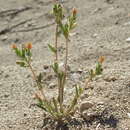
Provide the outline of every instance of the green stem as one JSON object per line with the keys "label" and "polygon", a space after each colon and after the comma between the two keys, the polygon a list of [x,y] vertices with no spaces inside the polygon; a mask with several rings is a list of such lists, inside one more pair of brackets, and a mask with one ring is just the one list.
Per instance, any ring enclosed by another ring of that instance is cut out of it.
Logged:
{"label": "green stem", "polygon": [[[56,50],[55,57],[55,63],[58,63],[58,24],[56,24],[55,37],[55,46]],[[61,100],[61,82],[58,76],[58,75],[57,73],[58,86],[58,98],[60,106],[61,109],[61,103],[62,105]]]}
{"label": "green stem", "polygon": [[70,40],[66,39],[66,48],[65,61],[65,79],[67,75],[67,70],[68,58],[68,41]]}
{"label": "green stem", "polygon": [[33,79],[36,81],[38,88],[42,94],[44,99],[47,101],[47,100],[43,91],[42,85],[37,81],[37,78],[35,73],[32,67],[30,62],[28,60],[27,62],[29,67],[33,75]]}
{"label": "green stem", "polygon": [[65,61],[65,70],[63,79],[61,80],[59,85],[60,89],[60,92],[59,97],[60,95],[59,99],[60,97],[60,103],[61,109],[62,111],[62,107],[64,106],[62,106],[64,99],[64,88],[66,80],[67,72],[67,68],[68,54],[68,39],[66,39],[66,48]]}
{"label": "green stem", "polygon": [[56,26],[55,39],[55,46],[56,50],[55,57],[55,62],[58,63],[58,23]]}
{"label": "green stem", "polygon": [[60,110],[61,114],[63,111],[63,91],[62,90],[63,86],[62,81],[63,80],[59,79],[58,80],[59,85],[58,83],[59,87],[59,98]]}

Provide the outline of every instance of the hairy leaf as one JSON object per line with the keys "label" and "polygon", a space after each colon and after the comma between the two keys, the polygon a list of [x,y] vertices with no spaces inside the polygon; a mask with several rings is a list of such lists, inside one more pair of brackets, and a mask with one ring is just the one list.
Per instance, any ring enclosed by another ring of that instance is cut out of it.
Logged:
{"label": "hairy leaf", "polygon": [[56,48],[49,44],[48,45],[49,49],[54,53],[56,53],[57,52]]}

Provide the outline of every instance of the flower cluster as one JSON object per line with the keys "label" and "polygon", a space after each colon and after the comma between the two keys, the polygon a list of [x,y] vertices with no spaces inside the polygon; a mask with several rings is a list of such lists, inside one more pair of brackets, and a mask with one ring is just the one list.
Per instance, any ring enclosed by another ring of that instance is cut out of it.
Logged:
{"label": "flower cluster", "polygon": [[32,54],[31,51],[32,47],[32,43],[27,43],[23,45],[22,46],[21,48],[17,47],[17,45],[16,44],[12,44],[12,48],[15,52],[16,54],[20,59],[19,61],[16,61],[16,63],[23,67],[27,67],[29,62],[31,61]]}
{"label": "flower cluster", "polygon": [[100,75],[102,74],[103,70],[103,69],[102,65],[105,60],[105,58],[106,57],[102,56],[100,58],[99,56],[98,62],[96,64],[96,68],[95,69],[91,69],[89,72],[90,79],[92,80],[95,76]]}

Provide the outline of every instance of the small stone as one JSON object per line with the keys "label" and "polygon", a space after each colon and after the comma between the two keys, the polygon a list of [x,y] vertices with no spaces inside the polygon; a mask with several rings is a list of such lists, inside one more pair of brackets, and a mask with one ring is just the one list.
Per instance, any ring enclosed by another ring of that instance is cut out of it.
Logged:
{"label": "small stone", "polygon": [[32,75],[28,74],[27,73],[26,78],[30,78],[31,76]]}
{"label": "small stone", "polygon": [[48,74],[48,76],[47,74],[43,80],[44,81],[50,81],[54,76],[52,74]]}
{"label": "small stone", "polygon": [[72,80],[75,81],[79,81],[80,77],[81,77],[79,73],[73,73],[72,76]]}
{"label": "small stone", "polygon": [[2,82],[0,82],[0,86],[2,86]]}
{"label": "small stone", "polygon": [[86,112],[88,111],[84,111],[82,114],[82,115],[84,119],[89,121],[90,120],[97,114],[91,113]]}
{"label": "small stone", "polygon": [[48,65],[44,65],[43,67],[45,70],[49,68],[49,66]]}
{"label": "small stone", "polygon": [[2,75],[4,71],[0,71],[0,75]]}
{"label": "small stone", "polygon": [[115,100],[115,97],[113,96],[109,99],[114,100]]}
{"label": "small stone", "polygon": [[128,117],[129,119],[130,117],[130,113],[127,113]]}
{"label": "small stone", "polygon": [[4,97],[7,98],[10,96],[7,94],[5,94]]}
{"label": "small stone", "polygon": [[96,13],[102,10],[102,8],[97,8],[92,12],[95,13]]}
{"label": "small stone", "polygon": [[130,43],[130,37],[126,39],[126,42]]}
{"label": "small stone", "polygon": [[70,33],[70,36],[74,36],[78,33]]}
{"label": "small stone", "polygon": [[123,99],[123,103],[127,103],[128,102],[127,99]]}
{"label": "small stone", "polygon": [[77,73],[81,74],[83,71],[80,67],[77,71]]}
{"label": "small stone", "polygon": [[28,116],[26,115],[28,114],[24,113],[24,117]]}
{"label": "small stone", "polygon": [[112,0],[107,0],[105,1],[109,4],[113,4],[114,1]]}
{"label": "small stone", "polygon": [[7,74],[6,73],[5,78],[8,78],[10,76]]}
{"label": "small stone", "polygon": [[100,101],[102,102],[98,102],[97,105],[104,105],[104,102]]}
{"label": "small stone", "polygon": [[104,77],[104,80],[108,82],[113,82],[117,80],[117,77],[113,76],[109,77]]}
{"label": "small stone", "polygon": [[93,33],[93,38],[95,38],[99,35],[95,33],[94,35]]}
{"label": "small stone", "polygon": [[52,89],[56,87],[56,83],[53,83],[53,82],[49,84],[49,88]]}
{"label": "small stone", "polygon": [[81,94],[81,99],[84,99],[89,97],[89,95],[87,91],[86,94],[85,92],[82,96]]}
{"label": "small stone", "polygon": [[86,110],[93,107],[94,104],[92,102],[88,101],[85,101],[81,103],[80,107],[80,111],[81,113]]}
{"label": "small stone", "polygon": [[4,35],[1,39],[3,41],[7,40],[8,36]]}
{"label": "small stone", "polygon": [[128,23],[124,23],[124,26],[130,25],[130,22],[126,22]]}
{"label": "small stone", "polygon": [[120,107],[120,105],[118,104],[116,104],[116,107]]}

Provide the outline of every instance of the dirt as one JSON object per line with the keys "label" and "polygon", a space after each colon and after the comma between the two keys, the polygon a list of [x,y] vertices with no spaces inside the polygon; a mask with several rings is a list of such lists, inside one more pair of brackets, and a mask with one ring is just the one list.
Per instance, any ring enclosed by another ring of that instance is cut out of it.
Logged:
{"label": "dirt", "polygon": [[[130,110],[130,42],[126,42],[126,40],[130,35],[130,0],[81,0],[83,1],[75,0],[63,0],[63,4],[67,11],[68,11],[74,7],[76,7],[78,11],[78,25],[73,36],[71,37],[71,41],[69,45],[69,65],[70,69],[69,74],[70,79],[66,91],[67,95],[66,102],[69,100],[74,89],[73,85],[77,83],[83,86],[85,77],[88,77],[88,70],[94,67],[99,56],[105,56],[106,60],[103,66],[104,70],[103,75],[98,77],[90,84],[90,88],[85,90],[85,96],[81,99],[80,104],[83,101],[91,101],[96,105],[86,112],[91,113],[96,113],[91,120],[82,122],[80,120],[75,127],[75,129],[96,130],[130,130],[130,116],[129,118]],[[53,24],[54,20],[51,14],[51,10],[53,4],[51,0],[0,0],[0,74],[0,130],[41,130],[46,128],[42,126],[45,116],[43,111],[34,105],[33,95],[36,89],[32,80],[30,71],[26,69],[21,68],[15,64],[16,59],[17,59],[10,47],[12,43],[16,43],[18,46],[29,41],[33,43],[33,65],[36,70],[37,68],[37,75],[40,71],[47,74],[46,81],[47,88],[46,89],[46,95],[50,97],[55,95],[57,88],[51,84],[54,80],[53,76],[49,78],[48,73],[45,72],[44,65],[50,65],[54,58],[48,50],[47,43],[53,43],[54,39],[54,31],[55,27]],[[60,51],[64,53],[64,40],[60,39]],[[76,73],[78,69],[82,70],[82,73]],[[53,129],[53,127],[49,127],[48,129]],[[73,129],[70,125],[70,129]]]}

